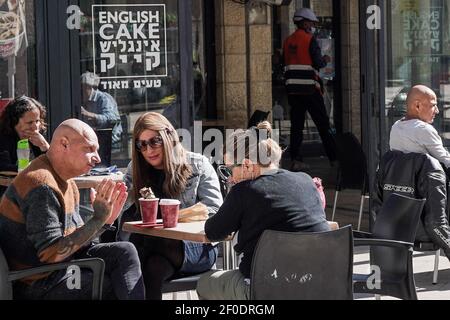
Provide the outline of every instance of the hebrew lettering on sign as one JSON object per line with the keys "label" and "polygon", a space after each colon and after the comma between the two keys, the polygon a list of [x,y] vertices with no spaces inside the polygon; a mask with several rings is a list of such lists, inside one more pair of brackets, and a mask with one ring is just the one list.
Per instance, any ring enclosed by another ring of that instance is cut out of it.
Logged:
{"label": "hebrew lettering on sign", "polygon": [[[93,53],[94,51],[93,64],[94,72],[99,74],[100,79],[105,79],[112,84],[128,81],[137,88],[142,87],[156,87],[161,86],[161,78],[168,77],[167,57],[166,22],[166,4],[115,5],[92,5]],[[136,78],[141,78],[146,80],[135,82]]]}

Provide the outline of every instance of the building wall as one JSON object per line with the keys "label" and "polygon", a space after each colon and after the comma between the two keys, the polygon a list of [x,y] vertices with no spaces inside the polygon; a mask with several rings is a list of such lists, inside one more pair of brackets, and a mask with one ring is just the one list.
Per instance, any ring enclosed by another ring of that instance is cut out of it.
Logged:
{"label": "building wall", "polygon": [[[247,26],[249,38],[247,40],[246,17],[247,13],[244,5],[227,0],[216,0],[216,48],[217,71],[217,99],[218,113],[222,117],[227,128],[245,128],[252,112],[257,109],[268,111],[272,109],[272,84],[271,80],[272,68],[272,51],[271,47],[272,31],[270,20],[270,10],[267,8],[267,23],[251,25]],[[247,56],[247,43],[249,51]]]}

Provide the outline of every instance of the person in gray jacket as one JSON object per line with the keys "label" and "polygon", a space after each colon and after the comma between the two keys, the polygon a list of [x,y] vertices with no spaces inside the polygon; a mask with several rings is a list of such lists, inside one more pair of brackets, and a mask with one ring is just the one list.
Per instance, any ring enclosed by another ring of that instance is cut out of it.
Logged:
{"label": "person in gray jacket", "polygon": [[117,148],[121,140],[122,132],[123,130],[117,104],[113,97],[108,93],[98,90],[100,80],[98,76],[90,72],[86,72],[81,76],[82,92],[82,101],[83,105],[81,109],[82,120],[96,129],[103,129],[112,128],[112,146]]}
{"label": "person in gray jacket", "polygon": [[[132,220],[137,221],[141,219],[138,202],[140,196],[139,191],[145,187],[150,187],[157,198],[177,199],[181,202],[180,209],[189,208],[201,202],[204,206],[204,219],[216,213],[223,202],[218,178],[214,169],[206,157],[186,151],[181,144],[177,132],[169,121],[159,113],[150,112],[145,114],[138,119],[134,128],[133,138],[134,142],[132,154],[132,161],[128,167],[125,180],[132,195],[135,209],[130,208],[124,212],[121,223]],[[123,233],[119,233],[119,240],[128,240],[135,244],[139,254],[143,271],[147,299],[160,300],[162,296],[161,288],[164,281],[178,275],[201,273],[211,269],[217,259],[217,249],[210,244],[205,244],[159,238],[133,234],[128,236]]]}
{"label": "person in gray jacket", "polygon": [[444,148],[442,140],[437,131],[432,125],[439,112],[436,94],[429,88],[423,85],[419,85],[412,88],[408,94],[407,101],[407,115],[402,119],[398,121],[393,125],[390,136],[390,149],[393,151],[399,151],[405,153],[414,153],[429,154],[441,163],[448,169],[450,166],[450,153]]}

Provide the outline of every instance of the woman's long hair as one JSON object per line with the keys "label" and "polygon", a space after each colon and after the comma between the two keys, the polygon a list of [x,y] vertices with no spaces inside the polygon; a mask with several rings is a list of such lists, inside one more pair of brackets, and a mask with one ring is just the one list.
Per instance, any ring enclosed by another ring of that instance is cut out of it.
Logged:
{"label": "woman's long hair", "polygon": [[20,118],[27,112],[37,108],[40,113],[40,118],[41,126],[40,131],[45,133],[46,127],[45,119],[46,117],[46,109],[41,103],[34,99],[26,96],[22,96],[16,98],[10,102],[8,104],[3,111],[0,116],[0,134],[11,135],[15,133],[15,127],[19,122]]}
{"label": "woman's long hair", "polygon": [[154,177],[151,176],[151,165],[146,161],[141,152],[136,149],[136,142],[145,130],[157,131],[162,138],[164,151],[163,164],[163,168],[165,175],[165,179],[163,185],[163,193],[172,198],[178,198],[185,189],[188,180],[192,173],[192,168],[187,159],[186,151],[180,142],[178,134],[173,126],[165,117],[158,113],[150,112],[141,116],[137,121],[134,128],[133,135],[132,157],[133,161],[133,183],[135,203],[137,203],[140,196],[139,192],[141,188],[148,187]]}

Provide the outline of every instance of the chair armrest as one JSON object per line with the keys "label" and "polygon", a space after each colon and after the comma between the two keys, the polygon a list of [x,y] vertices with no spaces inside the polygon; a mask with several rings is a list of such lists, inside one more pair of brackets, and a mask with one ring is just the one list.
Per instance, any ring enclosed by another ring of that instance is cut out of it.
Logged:
{"label": "chair armrest", "polygon": [[103,280],[104,276],[105,264],[103,260],[99,258],[91,258],[89,259],[82,259],[59,263],[46,265],[28,269],[18,271],[14,271],[10,272],[8,277],[10,281],[14,281],[28,277],[38,274],[66,269],[72,266],[78,266],[81,268],[86,268],[92,270],[93,274],[92,295],[92,300],[101,300],[102,296]]}
{"label": "chair armrest", "polygon": [[354,239],[354,245],[355,247],[362,246],[382,246],[387,247],[398,248],[409,249],[413,247],[413,243],[399,241],[382,239]]}
{"label": "chair armrest", "polygon": [[353,235],[354,239],[372,239],[372,234],[370,233],[358,231],[353,231]]}

